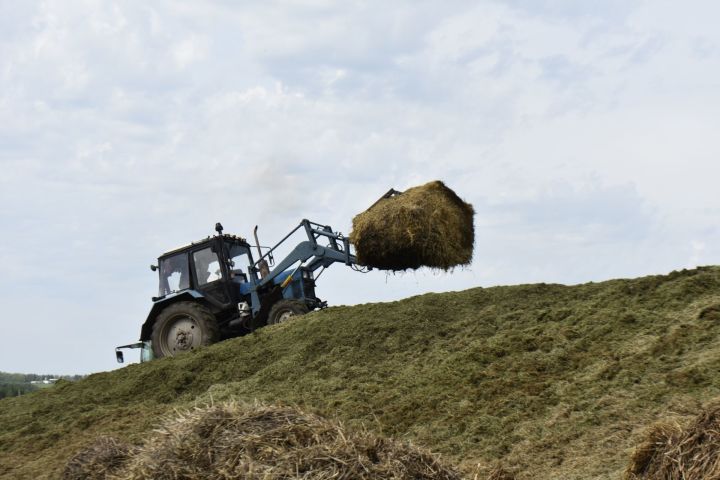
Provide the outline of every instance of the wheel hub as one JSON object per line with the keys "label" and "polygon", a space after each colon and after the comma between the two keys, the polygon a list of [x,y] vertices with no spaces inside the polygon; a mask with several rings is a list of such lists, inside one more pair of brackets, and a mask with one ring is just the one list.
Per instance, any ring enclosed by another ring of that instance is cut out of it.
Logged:
{"label": "wheel hub", "polygon": [[187,316],[183,316],[175,319],[171,326],[167,331],[165,338],[168,346],[173,352],[181,352],[191,350],[198,346],[201,340],[201,335],[195,331],[197,325],[194,318]]}
{"label": "wheel hub", "polygon": [[293,312],[289,311],[283,313],[279,316],[278,323],[282,323],[288,320],[295,315]]}
{"label": "wheel hub", "polygon": [[186,350],[192,347],[193,340],[193,335],[191,331],[183,330],[179,330],[176,335],[176,348],[182,350]]}

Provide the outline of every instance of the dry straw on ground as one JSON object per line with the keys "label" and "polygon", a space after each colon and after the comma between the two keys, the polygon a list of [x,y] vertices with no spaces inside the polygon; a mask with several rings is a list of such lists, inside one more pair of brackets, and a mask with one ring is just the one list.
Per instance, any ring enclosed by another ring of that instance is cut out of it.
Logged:
{"label": "dry straw on ground", "polygon": [[474,243],[473,207],[461,199],[439,180],[409,189],[402,194],[381,200],[366,211],[353,218],[353,230],[349,238],[355,247],[359,263],[381,269],[394,270],[415,269],[424,266],[446,270],[471,263]]}
{"label": "dry straw on ground", "polygon": [[486,480],[517,480],[514,474],[510,472],[499,466],[496,466],[489,474]]}
{"label": "dry straw on ground", "polygon": [[631,480],[720,480],[720,404],[715,404],[702,412],[685,427],[672,423],[660,423],[653,426],[647,433],[645,442],[636,449],[626,473],[626,479]]}
{"label": "dry straw on ground", "polygon": [[365,431],[349,432],[339,423],[289,407],[227,403],[220,405],[191,410],[167,419],[128,462],[124,471],[117,475],[117,479],[134,480],[144,479],[165,480],[191,479],[202,480],[263,479],[306,479],[310,480],[341,479],[415,479],[460,480],[458,474],[440,464],[435,457],[414,447],[377,436]]}
{"label": "dry straw on ground", "polygon": [[134,447],[112,437],[99,437],[90,445],[79,452],[68,461],[62,475],[62,480],[103,480],[109,478],[121,471],[134,451]]}

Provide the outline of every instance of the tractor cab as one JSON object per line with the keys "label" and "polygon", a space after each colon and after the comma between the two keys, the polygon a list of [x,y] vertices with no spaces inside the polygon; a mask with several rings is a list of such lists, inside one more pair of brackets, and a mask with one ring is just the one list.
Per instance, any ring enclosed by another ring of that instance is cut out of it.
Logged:
{"label": "tractor cab", "polygon": [[165,253],[158,260],[158,266],[152,268],[159,272],[159,281],[158,296],[153,298],[154,302],[192,290],[200,294],[215,307],[224,308],[241,300],[242,291],[250,289],[249,282],[257,282],[257,275],[249,245],[243,238],[226,234],[220,234]]}

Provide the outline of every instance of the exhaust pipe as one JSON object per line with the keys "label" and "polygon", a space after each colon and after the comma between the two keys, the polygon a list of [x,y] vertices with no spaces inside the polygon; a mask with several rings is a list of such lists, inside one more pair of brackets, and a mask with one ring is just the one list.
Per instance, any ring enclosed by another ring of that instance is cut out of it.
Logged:
{"label": "exhaust pipe", "polygon": [[262,256],[261,248],[260,248],[258,236],[257,232],[258,230],[257,224],[254,228],[254,238],[256,243],[256,247],[258,252],[259,258],[262,258],[258,264],[261,280],[268,276],[270,272],[268,264],[266,260]]}

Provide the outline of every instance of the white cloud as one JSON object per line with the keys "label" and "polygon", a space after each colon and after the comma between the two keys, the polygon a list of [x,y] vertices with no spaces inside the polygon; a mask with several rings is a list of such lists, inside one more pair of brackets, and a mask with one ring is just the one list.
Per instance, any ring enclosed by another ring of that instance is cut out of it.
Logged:
{"label": "white cloud", "polygon": [[692,254],[688,263],[688,268],[693,268],[699,265],[702,265],[701,261],[702,261],[703,254],[706,248],[705,242],[701,241],[693,240],[691,243]]}
{"label": "white cloud", "polygon": [[176,44],[172,50],[173,57],[180,69],[184,69],[206,57],[208,48],[205,40],[197,36],[191,36],[190,38],[183,40]]}

